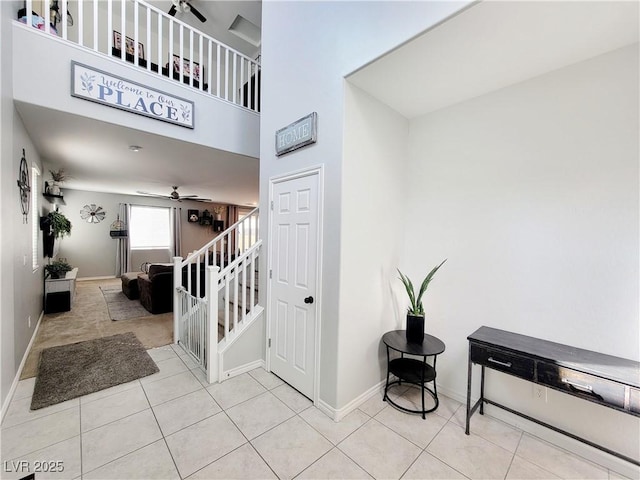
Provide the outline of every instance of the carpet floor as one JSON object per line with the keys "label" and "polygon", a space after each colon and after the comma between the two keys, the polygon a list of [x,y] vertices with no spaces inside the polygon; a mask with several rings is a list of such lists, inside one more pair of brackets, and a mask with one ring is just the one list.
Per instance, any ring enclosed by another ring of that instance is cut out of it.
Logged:
{"label": "carpet floor", "polygon": [[159,372],[159,368],[151,358],[134,333],[130,332],[61,346],[48,348],[42,351],[30,409],[36,410],[144,377]]}
{"label": "carpet floor", "polygon": [[36,376],[40,353],[46,348],[99,338],[130,331],[134,333],[146,349],[167,345],[173,342],[173,312],[136,318],[123,322],[115,322],[110,319],[106,302],[99,286],[117,286],[121,283],[119,279],[102,280],[78,281],[74,303],[71,311],[44,315],[22,372],[21,379],[30,378]]}

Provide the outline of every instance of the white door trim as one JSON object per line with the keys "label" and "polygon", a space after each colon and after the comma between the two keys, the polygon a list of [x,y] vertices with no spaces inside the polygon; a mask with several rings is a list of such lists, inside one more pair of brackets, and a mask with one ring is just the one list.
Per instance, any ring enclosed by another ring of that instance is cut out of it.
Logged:
{"label": "white door trim", "polygon": [[[267,270],[272,271],[272,252],[271,247],[273,239],[273,212],[271,207],[273,200],[274,185],[307,176],[318,175],[318,210],[317,239],[316,297],[315,353],[313,402],[315,406],[319,402],[321,334],[322,312],[322,285],[323,235],[324,201],[324,165],[319,165],[275,176],[269,178],[269,189],[268,210],[269,214],[268,239],[268,259]],[[272,279],[267,276],[267,301],[265,342],[266,370],[271,371],[269,339],[271,331],[271,319],[272,307],[271,303]]]}

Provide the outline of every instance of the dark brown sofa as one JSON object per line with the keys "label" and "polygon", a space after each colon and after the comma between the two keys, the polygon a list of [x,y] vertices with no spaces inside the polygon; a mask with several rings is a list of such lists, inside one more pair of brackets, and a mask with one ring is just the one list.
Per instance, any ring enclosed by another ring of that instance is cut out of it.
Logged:
{"label": "dark brown sofa", "polygon": [[[140,301],[144,308],[153,314],[165,313],[173,310],[173,265],[151,264],[147,274],[142,273],[138,274],[138,286]],[[198,272],[195,265],[191,265],[191,293],[193,294],[197,288],[197,274],[199,271],[200,277],[200,297],[203,297],[205,292],[205,271],[204,264],[201,264]],[[188,268],[185,266],[182,271],[182,285],[187,286]]]}
{"label": "dark brown sofa", "polygon": [[138,286],[140,298],[140,302],[144,308],[153,314],[165,313],[173,310],[173,265],[167,265],[151,264],[147,274],[138,274]]}

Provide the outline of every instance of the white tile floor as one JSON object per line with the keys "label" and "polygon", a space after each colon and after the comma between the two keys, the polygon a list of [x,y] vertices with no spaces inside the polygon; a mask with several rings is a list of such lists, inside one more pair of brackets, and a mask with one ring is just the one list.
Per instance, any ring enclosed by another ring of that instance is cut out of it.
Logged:
{"label": "white tile floor", "polygon": [[[487,416],[474,415],[473,433],[468,437],[463,432],[464,408],[458,402],[442,396],[439,408],[425,419],[397,411],[375,396],[337,424],[314,407],[311,402],[273,375],[259,369],[212,386],[207,385],[199,370],[190,370],[191,365],[181,350],[168,346],[148,351],[161,369],[156,375],[33,412],[29,410],[35,379],[20,382],[3,423],[1,433],[2,479],[16,479],[25,476],[27,464],[33,469],[37,462],[60,462],[63,472],[38,473],[35,478],[96,479],[266,479],[285,478],[318,479],[400,478],[409,479],[613,479],[621,476],[589,461],[566,452]],[[417,400],[413,389],[397,391],[393,399],[410,405]]]}

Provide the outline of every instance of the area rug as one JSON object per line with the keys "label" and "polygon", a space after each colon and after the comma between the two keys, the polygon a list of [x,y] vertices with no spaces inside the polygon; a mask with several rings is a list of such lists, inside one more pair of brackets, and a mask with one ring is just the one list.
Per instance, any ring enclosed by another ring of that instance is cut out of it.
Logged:
{"label": "area rug", "polygon": [[110,318],[115,321],[127,320],[152,315],[140,304],[139,300],[131,300],[124,295],[119,286],[100,286],[100,288],[107,304]]}
{"label": "area rug", "polygon": [[158,368],[134,333],[128,332],[107,337],[60,346],[48,348],[42,351],[30,409],[35,410],[141,378],[159,372]]}

